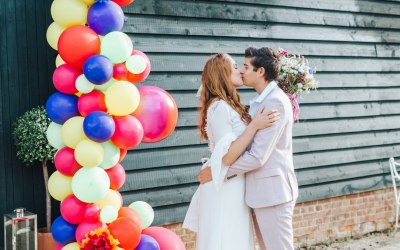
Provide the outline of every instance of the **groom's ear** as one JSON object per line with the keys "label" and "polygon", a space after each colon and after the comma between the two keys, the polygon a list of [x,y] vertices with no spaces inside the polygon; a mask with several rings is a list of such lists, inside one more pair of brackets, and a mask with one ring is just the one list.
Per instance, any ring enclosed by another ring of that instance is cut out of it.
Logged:
{"label": "groom's ear", "polygon": [[263,78],[266,72],[264,67],[259,67],[261,68],[257,68],[259,69],[257,70],[259,74],[260,74]]}

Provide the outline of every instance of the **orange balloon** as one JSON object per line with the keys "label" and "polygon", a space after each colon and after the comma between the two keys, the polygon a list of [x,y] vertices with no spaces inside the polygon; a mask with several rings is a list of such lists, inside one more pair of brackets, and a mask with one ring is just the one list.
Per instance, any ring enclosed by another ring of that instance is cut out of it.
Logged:
{"label": "orange balloon", "polygon": [[139,244],[141,235],[141,229],[140,225],[139,225],[129,218],[123,217],[117,219],[108,225],[108,228],[112,236],[117,239],[121,243],[118,245],[120,248],[127,249],[133,249]]}
{"label": "orange balloon", "polygon": [[90,28],[82,25],[78,25],[67,28],[61,35],[58,42],[58,50],[61,57],[66,63],[76,68],[82,68],[85,62],[90,56],[95,55],[100,53],[100,39],[96,32]]}
{"label": "orange balloon", "polygon": [[134,210],[128,207],[121,207],[118,213],[118,218],[120,218],[124,217],[132,219],[133,221],[139,225],[141,225],[141,218],[139,214]]}

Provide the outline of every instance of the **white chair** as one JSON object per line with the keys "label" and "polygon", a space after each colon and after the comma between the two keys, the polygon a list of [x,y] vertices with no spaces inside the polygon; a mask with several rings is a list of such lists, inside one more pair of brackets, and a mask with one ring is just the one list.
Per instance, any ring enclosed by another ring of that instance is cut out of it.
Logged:
{"label": "white chair", "polygon": [[396,215],[395,222],[396,222],[395,227],[395,231],[397,231],[398,225],[399,214],[400,204],[400,199],[399,194],[397,190],[397,186],[396,182],[400,182],[400,176],[398,172],[396,167],[399,166],[400,166],[400,163],[396,162],[395,161],[393,157],[392,156],[389,160],[389,162],[391,174],[393,186],[395,197],[395,201],[396,203],[395,207],[396,211]]}

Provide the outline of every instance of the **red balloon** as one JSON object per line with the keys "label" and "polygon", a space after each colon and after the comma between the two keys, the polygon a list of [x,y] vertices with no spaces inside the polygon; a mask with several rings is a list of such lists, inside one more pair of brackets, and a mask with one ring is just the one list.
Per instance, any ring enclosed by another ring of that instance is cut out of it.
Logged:
{"label": "red balloon", "polygon": [[86,207],[86,210],[84,216],[86,221],[95,222],[97,222],[99,219],[99,214],[101,209],[100,208],[97,204],[93,203],[92,204],[88,204]]}
{"label": "red balloon", "polygon": [[123,7],[128,5],[134,2],[134,0],[114,0],[112,1],[116,3],[120,6]]}
{"label": "red balloon", "polygon": [[151,69],[151,64],[146,54],[141,51],[137,50],[133,50],[132,53],[132,55],[139,55],[145,58],[147,62],[146,68],[143,72],[138,74],[134,74],[128,71],[127,72],[127,80],[133,83],[138,83],[143,81],[149,76]]}
{"label": "red balloon", "polygon": [[143,128],[139,120],[131,115],[126,115],[128,116],[123,116],[119,117],[115,116],[113,117],[115,125],[115,131],[111,139],[112,141],[117,147],[125,149],[130,149],[136,147],[141,141],[143,137]]}
{"label": "red balloon", "polygon": [[142,142],[149,143],[159,142],[169,136],[174,130],[176,126],[178,118],[178,108],[172,96],[162,89],[155,86],[143,86],[138,88],[140,95],[140,104],[133,114],[139,120],[143,127],[144,133]]}
{"label": "red balloon", "polygon": [[113,68],[113,78],[117,80],[126,80],[128,71],[124,63],[119,63],[121,64],[115,64]]}
{"label": "red balloon", "polygon": [[105,97],[104,93],[98,90],[94,90],[89,93],[85,94],[83,94],[79,97],[78,102],[77,104],[79,113],[84,117],[85,117],[89,114],[94,111],[100,111],[107,112],[107,108],[105,102]]}
{"label": "red balloon", "polygon": [[124,217],[128,218],[132,220],[136,223],[141,226],[141,218],[139,214],[134,210],[128,207],[121,207],[119,211],[118,212],[118,218],[120,218]]}
{"label": "red balloon", "polygon": [[63,64],[56,68],[56,69],[53,74],[52,80],[55,87],[59,92],[66,94],[74,94],[78,92],[78,91],[75,86],[75,82],[78,77],[83,73],[81,69],[77,69],[67,64]]}
{"label": "red balloon", "polygon": [[107,226],[110,232],[120,243],[118,246],[124,249],[133,249],[140,243],[141,228],[138,224],[129,218],[124,217],[118,218]]}
{"label": "red balloon", "polygon": [[81,243],[82,240],[85,239],[86,236],[85,235],[98,228],[105,227],[107,225],[101,222],[95,222],[83,221],[83,222],[79,224],[76,230],[75,234],[76,242]]}
{"label": "red balloon", "polygon": [[86,208],[87,204],[77,199],[75,195],[72,194],[67,197],[61,202],[60,209],[62,217],[68,222],[72,224],[78,224],[85,220],[85,216]]}
{"label": "red balloon", "polygon": [[118,163],[113,167],[105,170],[110,180],[110,188],[114,190],[117,190],[122,187],[125,181],[126,177],[125,171],[123,167]]}
{"label": "red balloon", "polygon": [[75,159],[74,154],[74,150],[70,148],[66,147],[64,147],[57,151],[57,152],[54,158],[54,163],[57,170],[62,174],[66,176],[73,176],[81,167],[77,161]]}
{"label": "red balloon", "polygon": [[118,162],[121,163],[125,157],[127,153],[127,149],[124,149],[120,148],[120,158]]}
{"label": "red balloon", "polygon": [[144,234],[152,237],[156,240],[160,247],[160,250],[184,250],[186,249],[182,241],[175,233],[168,229],[161,227],[150,227],[143,230],[142,234]]}
{"label": "red balloon", "polygon": [[90,28],[82,25],[78,25],[67,28],[61,35],[58,42],[58,50],[61,57],[66,63],[76,68],[82,68],[84,63],[90,56],[95,55],[100,53],[100,39],[96,32]]}

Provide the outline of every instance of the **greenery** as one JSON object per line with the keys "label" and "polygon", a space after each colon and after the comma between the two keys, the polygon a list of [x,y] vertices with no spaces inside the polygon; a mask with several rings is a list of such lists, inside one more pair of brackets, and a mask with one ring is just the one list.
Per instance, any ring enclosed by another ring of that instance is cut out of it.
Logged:
{"label": "greenery", "polygon": [[48,142],[46,134],[47,129],[51,121],[47,116],[46,109],[42,106],[40,107],[34,108],[27,112],[17,119],[13,125],[13,133],[12,133],[17,152],[17,158],[21,160],[26,166],[40,166],[39,162],[41,163],[46,191],[46,228],[48,232],[50,231],[51,219],[51,202],[48,190],[48,160],[52,161],[57,149],[53,148]]}

